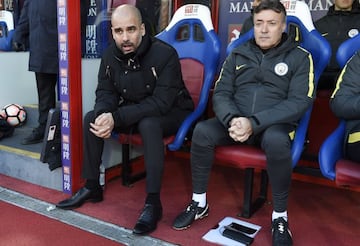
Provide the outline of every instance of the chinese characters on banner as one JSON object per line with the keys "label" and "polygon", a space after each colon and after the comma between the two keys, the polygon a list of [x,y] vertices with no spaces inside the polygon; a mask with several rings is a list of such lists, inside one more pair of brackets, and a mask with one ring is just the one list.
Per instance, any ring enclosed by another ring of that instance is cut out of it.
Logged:
{"label": "chinese characters on banner", "polygon": [[89,7],[87,21],[85,37],[83,42],[85,42],[83,46],[83,50],[84,58],[100,58],[104,49],[108,46],[111,39],[110,32],[110,15],[107,10],[108,9],[107,4],[108,0],[89,0]]}
{"label": "chinese characters on banner", "polygon": [[59,90],[61,105],[61,120],[60,118],[61,126],[62,154],[63,176],[63,192],[70,194],[71,192],[71,165],[70,140],[69,142],[70,136],[69,102],[68,65],[69,64],[68,57],[68,30],[67,25],[68,25],[66,0],[58,0],[58,37],[59,59],[59,82],[60,90]]}

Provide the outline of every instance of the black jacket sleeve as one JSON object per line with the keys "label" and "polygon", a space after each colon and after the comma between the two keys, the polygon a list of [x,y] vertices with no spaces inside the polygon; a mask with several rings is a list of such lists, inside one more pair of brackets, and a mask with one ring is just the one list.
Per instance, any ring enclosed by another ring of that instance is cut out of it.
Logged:
{"label": "black jacket sleeve", "polygon": [[330,105],[332,110],[336,116],[344,119],[349,120],[360,119],[360,57],[360,53],[356,53],[348,62],[341,72],[339,77],[337,81],[336,87],[331,97],[330,101]]}

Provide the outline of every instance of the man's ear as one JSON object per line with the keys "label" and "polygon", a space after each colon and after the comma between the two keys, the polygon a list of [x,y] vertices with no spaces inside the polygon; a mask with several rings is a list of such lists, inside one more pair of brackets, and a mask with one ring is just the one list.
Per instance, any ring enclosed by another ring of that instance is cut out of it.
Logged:
{"label": "man's ear", "polygon": [[285,22],[283,23],[282,32],[285,32],[287,25],[287,23]]}
{"label": "man's ear", "polygon": [[143,37],[146,33],[145,25],[143,22],[140,27],[141,34]]}

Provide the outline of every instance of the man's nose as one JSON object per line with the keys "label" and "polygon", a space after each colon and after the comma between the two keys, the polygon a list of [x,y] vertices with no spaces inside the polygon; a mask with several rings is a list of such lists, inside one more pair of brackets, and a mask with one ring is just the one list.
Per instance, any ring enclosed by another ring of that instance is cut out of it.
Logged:
{"label": "man's nose", "polygon": [[127,32],[126,31],[124,32],[123,33],[122,37],[123,41],[128,41],[129,36]]}
{"label": "man's nose", "polygon": [[261,32],[265,33],[268,31],[268,27],[267,24],[263,24],[261,30]]}

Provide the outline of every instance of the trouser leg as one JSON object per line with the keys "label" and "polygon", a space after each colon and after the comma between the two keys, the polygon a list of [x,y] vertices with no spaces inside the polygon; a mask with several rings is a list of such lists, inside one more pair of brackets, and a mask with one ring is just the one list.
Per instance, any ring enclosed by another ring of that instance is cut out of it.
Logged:
{"label": "trouser leg", "polygon": [[56,104],[56,93],[55,89],[57,81],[57,74],[52,74],[35,72],[36,79],[38,98],[38,108],[39,116],[38,120],[39,126],[41,130],[45,130],[48,114],[48,113],[51,108],[55,108]]}
{"label": "trouser leg", "polygon": [[273,125],[266,129],[262,135],[261,146],[264,151],[265,151],[267,160],[267,170],[272,190],[273,203],[274,211],[279,212],[287,211],[288,197],[291,182],[292,168],[291,145],[291,140],[288,134],[295,128],[290,125]]}
{"label": "trouser leg", "polygon": [[84,118],[83,135],[83,160],[82,173],[82,177],[86,179],[99,180],[99,167],[101,163],[101,159],[103,151],[104,143],[104,139],[100,138],[96,136],[90,132],[90,122],[94,122],[95,118],[94,111],[91,111],[86,114]]}
{"label": "trouser leg", "polygon": [[164,165],[164,161],[165,147],[163,141],[163,137],[175,134],[183,120],[187,116],[189,112],[177,110],[176,112],[172,112],[166,116],[160,117],[148,117],[141,120],[138,124],[138,130],[142,138],[144,151],[145,166],[147,175],[146,178],[146,189],[147,193],[160,193]]}
{"label": "trouser leg", "polygon": [[148,193],[159,193],[160,191],[161,181],[163,172],[164,158],[164,153],[165,149],[163,142],[163,131],[160,125],[159,118],[147,118],[140,121],[138,127],[140,133],[142,138],[143,143],[144,157],[146,173],[147,173],[146,180],[146,189]]}
{"label": "trouser leg", "polygon": [[205,193],[207,190],[210,174],[212,166],[214,159],[214,151],[216,146],[221,145],[225,145],[236,144],[229,136],[227,130],[215,117],[206,121],[202,121],[197,124],[193,133],[191,149],[191,164],[192,178],[193,192],[198,194]]}

